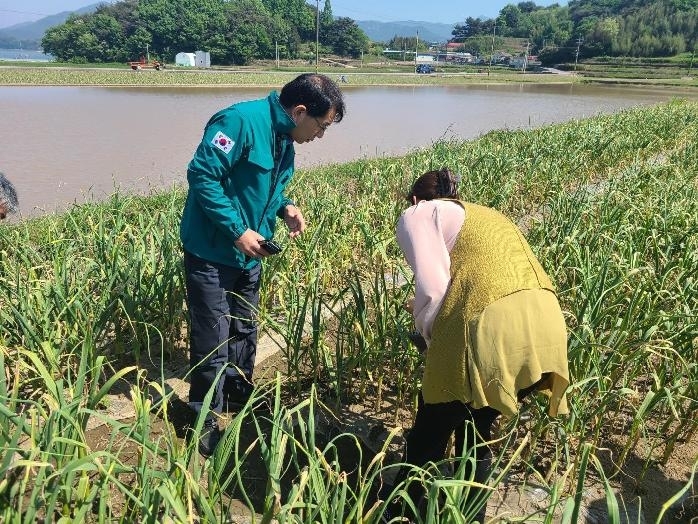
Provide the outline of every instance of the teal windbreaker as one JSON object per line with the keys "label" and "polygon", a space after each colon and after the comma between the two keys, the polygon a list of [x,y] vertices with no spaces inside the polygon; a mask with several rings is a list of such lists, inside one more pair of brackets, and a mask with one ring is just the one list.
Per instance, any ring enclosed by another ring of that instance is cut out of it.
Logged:
{"label": "teal windbreaker", "polygon": [[245,256],[233,243],[248,229],[254,230],[267,239],[273,237],[277,217],[282,218],[285,206],[293,203],[283,194],[293,175],[295,154],[294,145],[288,134],[296,125],[284,110],[275,91],[266,98],[237,103],[213,115],[206,125],[203,137],[188,167],[187,176],[189,188],[180,227],[180,237],[185,249],[192,254],[208,261],[248,269],[260,262],[256,259]]}

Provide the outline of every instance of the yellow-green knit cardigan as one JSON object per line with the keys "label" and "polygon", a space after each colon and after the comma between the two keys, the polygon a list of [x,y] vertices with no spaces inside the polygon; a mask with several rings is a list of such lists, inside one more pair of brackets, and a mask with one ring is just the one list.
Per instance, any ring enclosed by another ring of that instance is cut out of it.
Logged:
{"label": "yellow-green knit cardigan", "polygon": [[[497,388],[485,387],[495,374],[489,369],[479,369],[470,353],[473,349],[469,333],[486,307],[502,298],[522,290],[543,289],[554,292],[554,286],[533,253],[519,229],[505,216],[493,209],[465,202],[458,202],[465,210],[465,220],[451,253],[451,283],[432,328],[432,339],[427,352],[422,390],[425,403],[437,403],[458,400],[478,408],[489,405],[510,416],[518,410],[516,398],[517,390],[534,384],[499,383]],[[553,391],[555,397],[563,396],[567,384],[566,347],[557,348],[559,362],[559,352],[563,350],[564,369],[542,369],[553,373],[546,386]],[[499,360],[498,365],[510,368],[512,372],[504,375],[518,376],[518,368],[527,365],[526,359],[516,354]],[[557,413],[557,406],[551,406],[551,414]],[[566,405],[561,407],[561,412],[566,412]],[[494,388],[498,394],[490,393]],[[547,359],[544,353],[540,358]]]}

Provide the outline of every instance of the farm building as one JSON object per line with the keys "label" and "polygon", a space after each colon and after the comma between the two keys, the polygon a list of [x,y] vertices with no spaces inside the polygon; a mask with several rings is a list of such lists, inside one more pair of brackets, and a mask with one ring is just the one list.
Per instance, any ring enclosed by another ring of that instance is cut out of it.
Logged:
{"label": "farm building", "polygon": [[208,68],[211,67],[211,61],[209,52],[201,51],[200,50],[195,52],[195,65],[198,67]]}

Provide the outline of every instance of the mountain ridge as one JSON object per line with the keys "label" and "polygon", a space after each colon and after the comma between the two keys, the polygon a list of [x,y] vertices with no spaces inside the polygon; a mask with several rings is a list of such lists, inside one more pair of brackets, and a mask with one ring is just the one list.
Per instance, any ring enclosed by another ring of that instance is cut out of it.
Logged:
{"label": "mountain ridge", "polygon": [[93,11],[104,2],[99,2],[71,11],[65,11],[44,17],[32,22],[23,22],[2,28],[0,28],[0,47],[2,47],[2,43],[13,39],[21,43],[24,41],[29,41],[37,44],[37,50],[40,46],[40,41],[48,28],[64,23],[71,14],[85,14]]}
{"label": "mountain ridge", "polygon": [[[367,20],[363,21],[355,20],[356,23],[373,42],[387,42],[396,36],[408,37],[416,36],[418,30],[420,40],[442,42],[452,37],[451,33],[455,24],[411,20],[384,22],[373,20]],[[48,28],[64,23],[71,14],[85,14],[93,11],[104,2],[98,2],[73,11],[65,11],[44,17],[33,22],[23,22],[6,27],[0,29],[0,47],[6,46],[15,47],[10,45],[13,40],[27,48],[39,48],[41,39]]]}
{"label": "mountain ridge", "polygon": [[409,20],[404,21],[384,22],[370,20],[358,21],[357,19],[356,23],[373,42],[387,42],[396,36],[409,37],[416,36],[418,30],[420,40],[442,42],[452,38],[452,31],[456,23],[451,24]]}

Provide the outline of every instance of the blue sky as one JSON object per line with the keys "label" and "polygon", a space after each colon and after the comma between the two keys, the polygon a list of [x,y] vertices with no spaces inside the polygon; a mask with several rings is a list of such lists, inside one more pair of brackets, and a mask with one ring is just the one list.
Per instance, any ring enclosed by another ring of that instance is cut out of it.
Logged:
{"label": "blue sky", "polygon": [[[451,24],[464,21],[468,17],[495,17],[503,6],[520,1],[492,0],[472,0],[468,1],[446,0],[330,0],[334,16],[344,16],[357,20],[397,21],[412,20],[447,23]],[[23,22],[33,21],[43,17],[61,12],[74,10],[96,2],[96,0],[0,0],[0,28]],[[550,0],[535,0],[538,5],[546,6],[556,2]],[[324,0],[319,0],[320,8],[324,6]],[[559,0],[560,5],[567,4],[566,0]]]}

